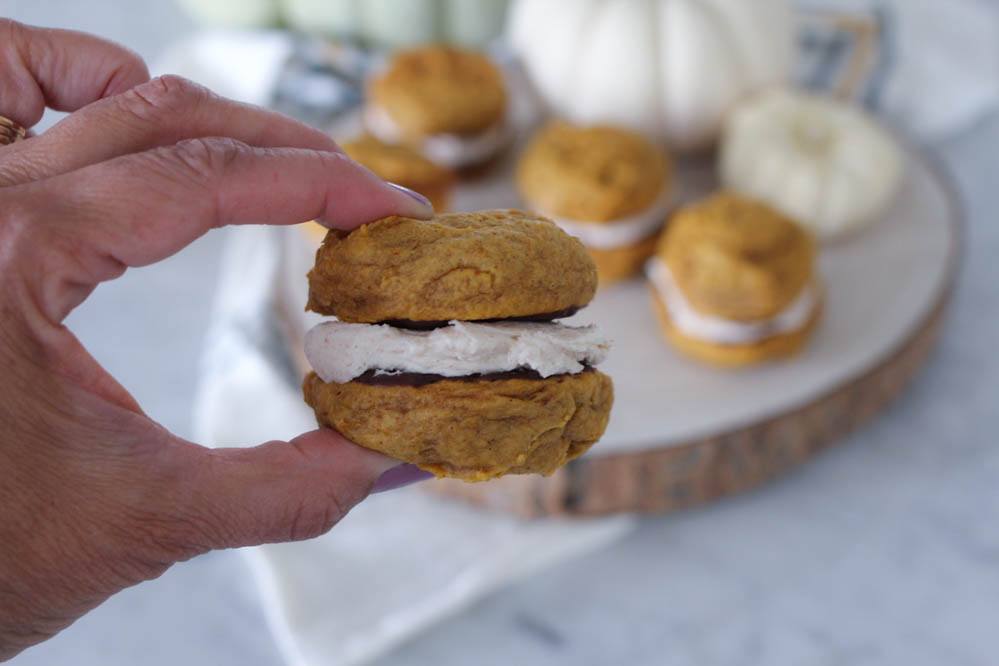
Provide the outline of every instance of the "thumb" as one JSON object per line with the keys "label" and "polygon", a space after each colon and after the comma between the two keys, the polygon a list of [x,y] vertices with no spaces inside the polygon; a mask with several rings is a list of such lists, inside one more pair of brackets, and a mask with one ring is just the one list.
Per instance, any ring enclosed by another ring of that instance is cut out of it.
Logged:
{"label": "thumb", "polygon": [[[188,551],[196,553],[216,549],[309,539],[327,532],[372,491],[380,476],[399,466],[399,462],[353,444],[334,431],[323,429],[307,433],[288,442],[274,441],[248,449],[208,449],[192,445],[181,454],[186,459],[180,464],[181,492],[173,509],[174,515],[183,515]],[[169,535],[170,542],[181,535]]]}

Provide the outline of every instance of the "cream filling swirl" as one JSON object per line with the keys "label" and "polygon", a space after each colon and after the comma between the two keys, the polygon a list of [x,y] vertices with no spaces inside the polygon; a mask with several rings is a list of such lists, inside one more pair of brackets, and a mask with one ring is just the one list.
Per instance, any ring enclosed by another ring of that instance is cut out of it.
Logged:
{"label": "cream filling swirl", "polygon": [[497,373],[529,368],[546,377],[559,374],[575,374],[603,361],[611,344],[595,326],[571,327],[556,323],[518,322],[477,323],[453,321],[447,326],[427,331],[408,330],[386,325],[361,324],[332,321],[318,324],[305,335],[305,354],[312,367],[324,382],[346,383],[371,370],[393,373],[433,374],[450,377]]}
{"label": "cream filling swirl", "polygon": [[752,344],[775,336],[799,330],[805,327],[817,308],[819,300],[819,290],[815,282],[808,284],[791,303],[773,317],[763,320],[749,322],[732,320],[705,314],[696,310],[690,303],[676,282],[666,262],[654,256],[646,265],[646,274],[668,312],[672,325],[680,332],[686,336],[721,345],[739,345]]}

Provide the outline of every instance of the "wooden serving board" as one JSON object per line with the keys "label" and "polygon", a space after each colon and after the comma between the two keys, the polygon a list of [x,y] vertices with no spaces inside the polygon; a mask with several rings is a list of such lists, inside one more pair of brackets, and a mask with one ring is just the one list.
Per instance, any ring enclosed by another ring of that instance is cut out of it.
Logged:
{"label": "wooden serving board", "polygon": [[[624,511],[661,512],[688,507],[757,486],[782,474],[865,423],[893,401],[917,373],[933,349],[949,299],[958,262],[962,226],[960,210],[948,180],[927,156],[909,147],[907,171],[899,198],[875,225],[823,251],[820,265],[827,289],[827,312],[813,341],[801,355],[787,361],[742,371],[717,370],[683,359],[659,338],[642,279],[601,290],[593,304],[572,320],[599,323],[616,343],[603,369],[615,380],[616,401],[606,436],[589,453],[548,477],[513,476],[477,484],[447,480],[426,485],[431,491],[522,516],[605,514]],[[517,205],[506,174],[501,173],[462,187],[455,200],[458,210]],[[679,187],[684,200],[698,196],[714,187],[708,160],[679,165]]]}

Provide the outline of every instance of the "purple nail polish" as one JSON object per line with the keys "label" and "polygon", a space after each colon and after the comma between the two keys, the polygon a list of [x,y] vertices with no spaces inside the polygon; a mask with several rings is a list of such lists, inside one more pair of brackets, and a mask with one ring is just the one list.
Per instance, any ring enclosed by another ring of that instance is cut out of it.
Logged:
{"label": "purple nail polish", "polygon": [[433,474],[410,464],[402,464],[383,473],[376,481],[372,488],[371,493],[377,493],[397,489],[414,483],[434,478]]}
{"label": "purple nail polish", "polygon": [[394,183],[388,182],[387,184],[391,187],[405,194],[430,210],[433,211],[433,204],[424,196],[417,192]]}

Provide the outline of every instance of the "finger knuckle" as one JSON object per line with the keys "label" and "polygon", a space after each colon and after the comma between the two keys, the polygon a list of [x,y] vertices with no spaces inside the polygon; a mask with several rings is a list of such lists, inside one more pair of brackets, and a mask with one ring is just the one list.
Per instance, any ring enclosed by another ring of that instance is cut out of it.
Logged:
{"label": "finger knuckle", "polygon": [[209,186],[213,185],[243,155],[250,150],[249,146],[233,139],[214,137],[185,140],[167,149],[166,153],[175,168],[179,169],[184,175],[196,182]]}
{"label": "finger knuckle", "polygon": [[188,116],[198,108],[213,99],[214,95],[210,90],[192,81],[176,75],[163,75],[137,86],[120,96],[120,100],[127,112],[144,120],[153,120],[160,122],[173,115]]}
{"label": "finger knuckle", "polygon": [[306,500],[299,504],[290,521],[287,538],[290,541],[299,541],[317,537],[331,530],[347,512],[344,500],[336,492],[332,491],[321,496]]}
{"label": "finger knuckle", "polygon": [[[23,197],[8,194],[0,190],[0,230],[5,236],[19,234],[27,228],[26,219],[31,214],[26,206]],[[8,248],[8,243],[3,243],[0,248]]]}
{"label": "finger knuckle", "polygon": [[14,195],[6,196],[0,195],[0,270],[4,270],[13,264],[22,263],[25,257],[35,248],[37,241],[35,232],[40,224],[37,216],[27,204],[25,198]]}
{"label": "finger knuckle", "polygon": [[9,45],[13,45],[13,38],[18,35],[19,35],[26,29],[25,25],[12,19],[0,17],[0,34],[4,35],[7,39],[3,42]]}
{"label": "finger knuckle", "polygon": [[151,572],[179,561],[184,561],[232,541],[232,539],[219,527],[225,523],[221,520],[207,520],[203,516],[187,515],[177,512],[170,515],[156,514],[146,512],[132,517],[128,524],[125,551],[131,553],[138,562],[144,563]]}
{"label": "finger knuckle", "polygon": [[321,169],[332,171],[343,168],[345,166],[356,168],[357,163],[345,154],[337,152],[323,151],[314,151],[312,154],[314,159],[317,160]]}
{"label": "finger knuckle", "polygon": [[35,313],[52,322],[61,321],[61,304],[67,285],[73,282],[67,277],[79,266],[81,253],[79,240],[71,225],[57,224],[31,207],[30,201],[37,201],[38,187],[17,188],[14,195],[9,197],[0,196],[0,284],[4,285],[0,298],[5,303],[11,304],[19,313]]}

